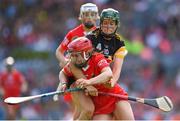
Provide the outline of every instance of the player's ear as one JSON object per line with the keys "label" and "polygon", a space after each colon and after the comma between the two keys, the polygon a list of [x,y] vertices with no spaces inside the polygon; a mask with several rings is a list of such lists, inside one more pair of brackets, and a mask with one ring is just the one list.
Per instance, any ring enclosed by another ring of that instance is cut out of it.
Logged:
{"label": "player's ear", "polygon": [[122,26],[121,25],[120,21],[118,24],[118,27]]}

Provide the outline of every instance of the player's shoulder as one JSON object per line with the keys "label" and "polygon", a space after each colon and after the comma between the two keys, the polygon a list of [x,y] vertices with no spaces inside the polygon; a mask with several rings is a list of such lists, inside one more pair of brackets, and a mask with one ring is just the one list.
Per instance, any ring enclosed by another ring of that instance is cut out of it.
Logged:
{"label": "player's shoulder", "polygon": [[92,56],[95,61],[98,61],[102,59],[106,59],[105,58],[103,54],[98,52],[94,52]]}
{"label": "player's shoulder", "polygon": [[76,33],[78,31],[83,30],[83,25],[81,24],[69,31],[69,33]]}
{"label": "player's shoulder", "polygon": [[100,28],[96,28],[96,29],[92,31],[87,35],[92,36],[98,36],[100,32]]}
{"label": "player's shoulder", "polygon": [[72,73],[70,67],[70,62],[68,63],[63,67],[62,71],[68,76],[72,76]]}
{"label": "player's shoulder", "polygon": [[115,39],[119,41],[124,41],[121,39],[121,35],[117,33],[115,33]]}

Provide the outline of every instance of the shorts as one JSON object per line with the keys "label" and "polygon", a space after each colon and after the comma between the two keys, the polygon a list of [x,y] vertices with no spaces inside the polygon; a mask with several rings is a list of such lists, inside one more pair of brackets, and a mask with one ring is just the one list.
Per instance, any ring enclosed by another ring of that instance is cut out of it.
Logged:
{"label": "shorts", "polygon": [[[118,101],[123,100],[117,97],[108,96],[104,95],[99,95],[97,96],[93,96],[92,99],[95,106],[95,110],[94,115],[101,114],[108,114],[112,113],[115,109],[115,106]],[[110,93],[118,94],[126,96],[128,96],[128,95],[117,83],[114,88],[108,89],[110,88],[99,88],[98,91]]]}

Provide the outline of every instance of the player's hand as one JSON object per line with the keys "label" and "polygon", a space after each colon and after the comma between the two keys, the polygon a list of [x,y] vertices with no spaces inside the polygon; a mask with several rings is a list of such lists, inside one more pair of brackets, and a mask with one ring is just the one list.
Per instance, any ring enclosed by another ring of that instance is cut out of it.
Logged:
{"label": "player's hand", "polygon": [[93,86],[87,86],[85,89],[85,95],[96,96],[98,96],[98,90]]}
{"label": "player's hand", "polygon": [[90,85],[90,84],[89,80],[81,78],[81,79],[76,80],[76,83],[77,87],[83,88],[89,85]]}
{"label": "player's hand", "polygon": [[[59,90],[65,92],[66,88],[67,88],[66,84],[62,84]],[[59,97],[59,95],[57,94],[53,96],[53,101],[58,101]]]}
{"label": "player's hand", "polygon": [[114,87],[116,84],[118,82],[112,79],[110,80],[111,84],[111,87]]}
{"label": "player's hand", "polygon": [[104,86],[107,88],[113,88],[115,86],[116,82],[112,79],[108,81],[109,82],[104,83]]}
{"label": "player's hand", "polygon": [[67,88],[66,84],[62,84],[60,88],[60,91],[65,91]]}
{"label": "player's hand", "polygon": [[4,89],[0,88],[0,95],[4,95],[5,91],[4,93]]}

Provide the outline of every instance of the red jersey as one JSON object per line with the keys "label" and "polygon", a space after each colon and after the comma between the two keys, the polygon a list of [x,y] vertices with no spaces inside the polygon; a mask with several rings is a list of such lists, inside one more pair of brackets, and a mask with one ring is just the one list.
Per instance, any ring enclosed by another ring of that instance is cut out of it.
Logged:
{"label": "red jersey", "polygon": [[[93,54],[91,58],[90,58],[86,67],[81,69],[84,75],[85,75],[87,79],[89,79],[99,75],[101,73],[102,69],[109,66],[109,64],[103,54],[98,53],[94,53],[96,54]],[[96,96],[93,96],[92,99],[94,103],[95,107],[95,111],[94,114],[108,114],[113,112],[115,107],[116,102],[120,100],[119,99],[115,97],[100,95]],[[127,93],[117,84],[112,88],[108,88],[103,84],[97,84],[95,85],[94,85],[98,91],[114,93],[118,94],[127,95]],[[68,65],[67,64],[64,68],[64,72],[67,76],[71,76],[72,77],[73,75],[70,70]]]}
{"label": "red jersey", "polygon": [[[68,32],[64,39],[59,46],[60,46],[59,52],[60,51],[64,53],[66,50],[67,52],[68,47],[67,47],[70,42],[79,37],[82,37],[86,35],[88,33],[84,30],[84,26],[85,25],[81,24],[80,25]],[[72,99],[71,98],[71,94],[70,93],[66,93],[64,96],[65,101],[71,101]],[[93,27],[92,29],[91,27],[91,30],[95,30],[96,28],[97,27]]]}
{"label": "red jersey", "polygon": [[0,76],[0,85],[3,89],[5,94],[4,93],[4,98],[11,97],[9,96],[17,97],[15,96],[20,96],[21,91],[21,87],[23,83],[24,79],[23,75],[19,72],[17,70],[13,70],[11,71],[13,72],[9,73],[6,71],[1,73]]}
{"label": "red jersey", "polygon": [[[85,30],[84,31],[84,26],[85,25],[81,24],[75,28],[67,33],[67,34],[64,39],[59,46],[60,46],[60,51],[64,52],[67,51],[68,48],[67,47],[70,42],[75,39],[79,37],[82,37],[86,35],[87,34]],[[97,27],[93,27],[92,30],[95,30],[96,28]]]}

